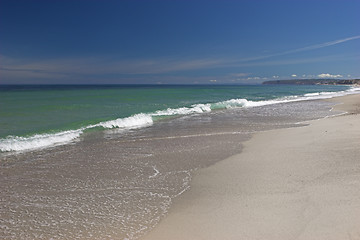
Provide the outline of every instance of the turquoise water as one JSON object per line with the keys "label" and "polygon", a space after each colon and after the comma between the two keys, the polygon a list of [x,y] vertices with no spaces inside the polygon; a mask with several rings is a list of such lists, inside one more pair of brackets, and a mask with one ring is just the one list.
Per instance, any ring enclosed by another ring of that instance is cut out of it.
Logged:
{"label": "turquoise water", "polygon": [[[21,140],[22,142],[31,140],[35,135],[44,134],[48,137],[52,134],[66,133],[72,135],[60,141],[68,141],[79,136],[83,131],[96,130],[107,128],[133,128],[152,124],[160,119],[210,111],[218,109],[237,107],[249,107],[264,104],[271,104],[270,100],[287,101],[306,97],[307,98],[325,97],[330,92],[339,92],[348,90],[349,86],[323,86],[265,85],[217,86],[166,86],[124,85],[108,86],[104,85],[88,86],[62,85],[58,86],[0,86],[0,143],[2,151],[12,150],[3,146],[13,144]],[[51,144],[51,140],[47,142]]]}

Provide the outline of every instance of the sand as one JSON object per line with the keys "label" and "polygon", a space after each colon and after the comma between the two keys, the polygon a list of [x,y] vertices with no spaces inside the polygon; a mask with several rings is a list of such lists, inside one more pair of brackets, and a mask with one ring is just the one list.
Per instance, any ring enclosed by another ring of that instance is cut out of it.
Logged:
{"label": "sand", "polygon": [[270,131],[258,133],[245,143],[243,152],[220,162],[210,167],[197,171],[192,181],[191,189],[176,199],[167,217],[154,229],[141,239],[150,240],[175,240],[220,239],[224,240],[253,239],[279,240],[286,239],[327,240],[360,239],[360,95],[352,95],[330,100],[344,103],[335,107],[345,111],[349,114],[312,121],[308,126]]}

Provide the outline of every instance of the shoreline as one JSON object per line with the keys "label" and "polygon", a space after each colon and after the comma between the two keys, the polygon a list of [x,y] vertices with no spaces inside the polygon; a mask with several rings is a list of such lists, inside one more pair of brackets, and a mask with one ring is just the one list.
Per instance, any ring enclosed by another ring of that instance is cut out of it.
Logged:
{"label": "shoreline", "polygon": [[360,142],[360,94],[356,94],[324,100],[326,101],[339,102],[334,109],[348,112],[345,114],[309,122],[308,126],[271,130],[254,134],[252,138],[244,143],[243,152],[219,162],[207,168],[201,169],[194,173],[190,189],[176,199],[167,216],[151,231],[140,239],[144,240],[179,239],[293,239],[360,239],[360,163],[358,159],[360,152],[358,146]]}

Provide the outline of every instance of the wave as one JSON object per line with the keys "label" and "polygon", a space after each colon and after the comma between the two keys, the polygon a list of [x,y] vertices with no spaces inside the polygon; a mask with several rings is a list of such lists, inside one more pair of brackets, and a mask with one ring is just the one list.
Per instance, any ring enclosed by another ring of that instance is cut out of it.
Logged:
{"label": "wave", "polygon": [[175,109],[169,108],[165,110],[161,110],[154,112],[156,113],[149,114],[152,116],[166,116],[183,115],[187,115],[197,113],[202,113],[209,112],[213,109],[211,109],[211,104],[195,104],[190,107],[183,107]]}
{"label": "wave", "polygon": [[65,144],[71,142],[75,139],[79,138],[83,132],[82,128],[77,130],[65,131],[57,133],[51,134],[37,134],[29,137],[9,136],[4,139],[0,139],[0,149],[2,152],[15,151],[21,151],[34,149]]}
{"label": "wave", "polygon": [[321,96],[331,95],[335,93],[333,92],[314,92],[316,93],[312,93],[304,94],[305,97]]}
{"label": "wave", "polygon": [[64,131],[56,133],[48,134],[37,134],[29,137],[9,136],[4,139],[0,139],[0,151],[4,152],[17,151],[24,151],[38,149],[47,147],[52,146],[56,146],[66,144],[71,142],[79,138],[81,134],[83,134],[85,130],[100,127],[107,129],[117,128],[122,129],[134,129],[152,125],[153,121],[151,116],[147,114],[137,114],[130,117],[124,118],[120,118],[113,120],[102,122],[84,127],[76,130],[72,130]]}
{"label": "wave", "polygon": [[247,108],[298,101],[322,99],[329,98],[351,94],[360,93],[360,88],[353,87],[345,91],[333,92],[321,92],[309,93],[299,96],[288,96],[280,98],[260,101],[253,101],[245,99],[232,99],[215,103],[195,104],[188,107],[170,108],[164,110],[160,110],[150,113],[139,113],[129,117],[106,121],[95,124],[89,125],[79,129],[71,130],[48,134],[37,134],[29,137],[9,136],[3,139],[0,139],[0,151],[3,152],[25,151],[70,143],[79,138],[86,130],[99,127],[105,129],[109,129],[116,128],[125,130],[141,128],[150,126],[154,123],[154,119],[169,116],[181,116],[195,114],[200,114],[210,112],[214,110],[224,109],[239,108],[243,107]]}
{"label": "wave", "polygon": [[147,114],[144,114],[140,113],[142,114],[137,114],[133,116],[125,118],[120,118],[113,120],[98,123],[98,124],[88,126],[87,129],[97,127],[102,127],[106,129],[116,128],[131,129],[138,128],[151,125],[153,124],[153,120],[151,116]]}

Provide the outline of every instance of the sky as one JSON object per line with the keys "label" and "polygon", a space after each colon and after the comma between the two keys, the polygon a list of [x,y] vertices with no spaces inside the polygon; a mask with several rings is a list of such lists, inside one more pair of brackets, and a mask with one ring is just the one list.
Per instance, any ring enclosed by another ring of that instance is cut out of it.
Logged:
{"label": "sky", "polygon": [[23,0],[0,0],[0,84],[255,84],[267,80],[318,78],[334,78],[349,79],[360,78],[360,0],[217,0],[177,0],[156,1],[150,0]]}

